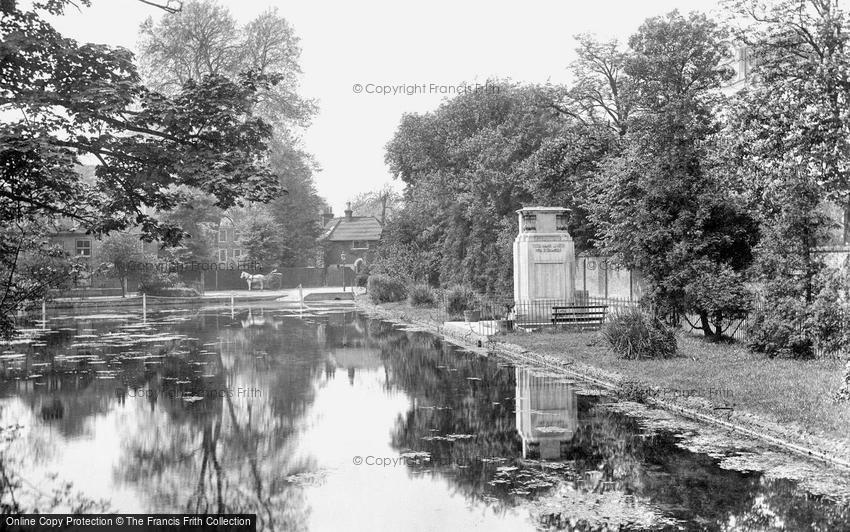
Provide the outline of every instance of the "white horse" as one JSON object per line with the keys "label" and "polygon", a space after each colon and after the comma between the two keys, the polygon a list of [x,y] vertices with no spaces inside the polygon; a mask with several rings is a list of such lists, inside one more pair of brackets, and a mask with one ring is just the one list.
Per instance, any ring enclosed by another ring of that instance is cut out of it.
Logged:
{"label": "white horse", "polygon": [[259,274],[251,274],[243,271],[241,274],[241,278],[246,280],[248,287],[248,291],[252,290],[252,286],[255,282],[260,284],[260,290],[264,289],[269,280],[277,278],[279,281],[282,276],[281,273],[275,269],[267,275]]}
{"label": "white horse", "polygon": [[248,291],[252,290],[253,283],[260,283],[260,290],[263,290],[265,284],[267,280],[267,276],[260,274],[252,274],[243,271],[240,277],[246,280],[248,287]]}

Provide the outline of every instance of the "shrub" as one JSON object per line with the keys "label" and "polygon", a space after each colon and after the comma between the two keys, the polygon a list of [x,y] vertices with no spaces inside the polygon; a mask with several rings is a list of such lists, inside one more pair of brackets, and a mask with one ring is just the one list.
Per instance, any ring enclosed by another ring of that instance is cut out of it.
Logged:
{"label": "shrub", "polygon": [[140,294],[157,295],[164,295],[164,290],[177,286],[178,282],[178,277],[176,273],[171,273],[163,271],[159,269],[153,269],[149,270],[145,270],[142,274],[139,281],[138,291]]}
{"label": "shrub", "polygon": [[367,286],[368,284],[369,274],[361,273],[356,275],[355,279],[355,283],[357,287],[361,287],[362,288]]}
{"label": "shrub", "polygon": [[804,303],[792,298],[788,298],[782,301],[773,301],[774,305],[768,310],[759,310],[754,313],[748,325],[749,336],[747,344],[749,348],[756,352],[763,353],[771,357],[779,356],[802,359],[814,357],[814,345],[805,325],[807,313]]}
{"label": "shrub", "polygon": [[456,286],[449,289],[446,295],[446,310],[450,317],[461,317],[465,311],[474,309],[476,300],[475,293],[467,287],[460,286]]}
{"label": "shrub", "polygon": [[850,294],[847,287],[850,280],[845,272],[826,267],[813,279],[814,296],[809,304],[792,294],[781,296],[775,295],[756,312],[750,321],[748,346],[754,351],[764,353],[772,357],[777,356],[804,359],[814,358],[817,350],[833,356],[846,350],[850,343]]}
{"label": "shrub", "polygon": [[426,284],[418,284],[411,287],[408,294],[408,301],[411,306],[418,307],[427,307],[434,306],[436,302],[436,297],[433,289]]}
{"label": "shrub", "polygon": [[368,277],[368,291],[372,302],[376,304],[390,302],[395,302],[404,300],[406,296],[406,288],[402,282],[384,275],[375,274]]}
{"label": "shrub", "polygon": [[172,297],[192,297],[200,295],[194,288],[183,286],[176,286],[174,287],[168,287],[159,289],[153,292],[146,292],[150,295]]}
{"label": "shrub", "polygon": [[675,335],[673,329],[638,308],[631,308],[615,314],[610,321],[606,322],[601,331],[603,336],[618,357],[628,359],[667,358],[675,356],[677,347]]}

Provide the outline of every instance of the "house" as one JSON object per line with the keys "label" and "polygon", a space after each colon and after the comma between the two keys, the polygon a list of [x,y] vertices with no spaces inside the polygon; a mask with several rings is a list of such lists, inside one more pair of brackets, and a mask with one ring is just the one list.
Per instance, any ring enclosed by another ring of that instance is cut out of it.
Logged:
{"label": "house", "polygon": [[242,236],[231,218],[227,217],[223,217],[220,221],[215,239],[216,244],[215,258],[219,265],[239,265],[243,263],[246,257],[246,253],[242,250],[241,238]]}
{"label": "house", "polygon": [[319,239],[322,249],[322,267],[329,267],[347,265],[357,272],[364,266],[369,264],[374,258],[378,243],[382,235],[383,227],[380,221],[372,216],[354,216],[349,202],[344,217],[334,217],[330,209],[323,214],[323,232]]}
{"label": "house", "polygon": [[[67,256],[73,257],[82,263],[84,269],[71,279],[71,288],[81,288],[102,290],[96,295],[118,295],[122,293],[119,279],[113,275],[100,270],[104,260],[101,253],[103,239],[89,233],[75,221],[64,218],[55,222],[53,230],[48,235],[50,243],[59,246]],[[138,252],[143,255],[156,256],[158,249],[158,242],[144,242],[139,235]],[[131,275],[130,287],[134,287],[138,279],[138,272]],[[138,228],[132,228],[129,233],[134,234],[138,232]]]}

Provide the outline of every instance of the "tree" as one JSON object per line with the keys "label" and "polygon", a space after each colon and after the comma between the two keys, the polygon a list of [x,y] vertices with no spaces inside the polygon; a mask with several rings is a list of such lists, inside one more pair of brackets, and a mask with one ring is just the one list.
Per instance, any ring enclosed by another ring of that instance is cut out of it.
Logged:
{"label": "tree", "polygon": [[397,212],[401,206],[403,199],[401,195],[392,188],[388,183],[380,189],[372,191],[360,193],[352,200],[351,205],[352,210],[359,216],[372,216],[379,220],[383,224]]}
{"label": "tree", "polygon": [[826,201],[846,207],[850,201],[850,62],[848,44],[848,15],[835,0],[781,0],[767,4],[745,0],[725,2],[734,17],[732,21],[737,39],[747,46],[754,59],[750,82],[738,95],[730,119],[731,155],[737,163],[751,203],[761,216],[766,235],[759,248],[755,274],[762,286],[765,311],[756,316],[756,339],[752,347],[769,353],[790,352],[799,357],[813,357],[813,304],[824,288],[821,280],[825,265],[815,249],[824,242],[832,222],[823,210]]}
{"label": "tree", "polygon": [[578,141],[580,123],[567,117],[554,106],[550,88],[518,85],[504,81],[488,83],[492,90],[461,95],[446,102],[432,113],[404,116],[395,135],[387,147],[386,160],[395,176],[405,182],[404,209],[388,225],[385,233],[396,239],[395,247],[418,255],[433,269],[426,278],[435,285],[464,284],[483,292],[506,294],[512,287],[512,242],[516,232],[516,210],[531,203],[550,205],[555,202],[573,209],[570,231],[585,234],[578,198],[579,184],[592,166],[597,143]]}
{"label": "tree", "polygon": [[33,302],[48,298],[49,289],[67,287],[69,280],[84,269],[84,265],[77,260],[69,259],[60,246],[51,243],[47,237],[49,228],[37,220],[27,220],[22,218],[10,220],[0,224],[0,289],[3,293],[0,297],[0,310],[3,314],[0,320],[0,336],[7,338],[14,334],[14,312],[31,306]]}
{"label": "tree", "polygon": [[[201,190],[184,187],[180,190],[186,200],[172,210],[159,213],[159,216],[168,222],[179,226],[185,236],[178,245],[160,250],[165,259],[179,268],[188,264],[190,272],[193,268],[191,263],[204,264],[216,262],[215,253],[216,249],[215,242],[223,210],[215,206],[215,198]],[[205,269],[202,265],[199,269],[199,279],[201,286],[205,286]]]}
{"label": "tree", "polygon": [[270,164],[281,177],[281,183],[289,193],[280,196],[266,206],[262,206],[265,212],[272,217],[277,225],[279,246],[275,254],[274,262],[280,266],[289,267],[310,265],[315,258],[318,247],[318,238],[322,231],[320,212],[324,211],[326,203],[317,193],[313,177],[314,165],[311,158],[295,147],[282,143],[274,142]]}
{"label": "tree", "polygon": [[265,212],[256,210],[247,210],[240,217],[238,224],[239,231],[241,235],[240,244],[247,253],[247,259],[265,266],[275,263],[281,246],[279,226],[271,215]]}
{"label": "tree", "polygon": [[146,83],[169,93],[187,81],[214,74],[236,80],[246,69],[275,77],[277,84],[260,89],[252,111],[274,125],[274,138],[270,145],[269,165],[279,177],[280,188],[288,194],[278,194],[270,204],[253,203],[249,206],[274,219],[279,234],[274,238],[276,249],[266,248],[262,254],[267,261],[284,266],[304,265],[314,256],[320,231],[319,221],[324,202],[317,194],[313,180],[315,165],[311,158],[301,147],[297,131],[308,124],[316,109],[313,102],[298,95],[300,45],[292,27],[275,9],[266,10],[248,24],[240,27],[227,8],[212,0],[184,2],[182,11],[176,16],[166,15],[156,21],[149,19],[140,27],[140,45],[143,76]]}
{"label": "tree", "polygon": [[135,271],[141,271],[141,268],[147,267],[147,258],[142,249],[143,243],[140,239],[138,234],[125,232],[121,233],[114,233],[105,238],[99,250],[99,258],[102,262],[100,269],[114,274],[120,280],[122,291],[122,297],[126,297],[128,277]]}
{"label": "tree", "polygon": [[635,91],[633,80],[625,71],[629,55],[621,49],[621,45],[617,41],[599,42],[592,35],[582,34],[576,37],[579,45],[576,51],[578,58],[571,67],[576,81],[570,90],[557,100],[555,105],[563,113],[584,123],[604,124],[621,136],[626,133],[630,116],[634,105]]}
{"label": "tree", "polygon": [[711,155],[710,145],[720,126],[714,117],[719,104],[717,89],[732,74],[723,66],[726,56],[725,32],[703,15],[692,14],[686,17],[674,11],[666,16],[648,19],[629,40],[630,53],[624,69],[635,88],[634,111],[618,151],[609,157],[594,187],[593,201],[588,207],[599,229],[602,248],[618,262],[641,271],[647,282],[647,295],[656,312],[674,321],[692,312],[701,318],[698,327],[708,336],[720,336],[731,319],[743,317],[749,307],[744,274],[751,261],[756,234],[754,221],[746,214],[743,203],[727,192],[722,175],[722,166]]}
{"label": "tree", "polygon": [[[27,10],[21,10],[14,1],[2,2],[0,28],[3,37],[0,52],[0,108],[10,118],[0,125],[0,165],[3,185],[0,189],[0,218],[5,229],[17,222],[35,222],[42,227],[60,218],[76,220],[96,236],[139,225],[144,239],[174,244],[183,236],[178,226],[159,220],[149,212],[168,210],[181,203],[180,184],[211,193],[218,207],[227,208],[242,200],[267,201],[279,192],[279,182],[265,165],[272,126],[252,113],[262,91],[270,88],[278,77],[249,70],[232,79],[212,75],[185,83],[169,97],[142,86],[130,51],[103,45],[80,44],[59,34],[45,19],[44,14],[61,15],[70,2],[63,0],[36,2]],[[4,256],[2,314],[8,326],[12,312],[21,304],[14,287],[28,282],[15,261],[15,250],[26,244],[23,238],[2,249]],[[94,184],[83,181],[74,169],[80,155],[97,161]],[[47,292],[43,291],[29,295],[39,297]]]}
{"label": "tree", "polygon": [[194,0],[185,2],[180,13],[162,16],[157,22],[150,17],[140,26],[140,43],[141,71],[146,84],[167,94],[173,93],[190,80],[197,80],[212,75],[234,78],[244,71],[252,71],[275,76],[277,83],[261,89],[254,112],[273,123],[281,141],[292,126],[306,126],[316,110],[314,103],[297,94],[301,71],[299,61],[301,51],[299,40],[290,24],[274,8],[268,9],[248,24],[240,27],[228,9],[214,0]]}

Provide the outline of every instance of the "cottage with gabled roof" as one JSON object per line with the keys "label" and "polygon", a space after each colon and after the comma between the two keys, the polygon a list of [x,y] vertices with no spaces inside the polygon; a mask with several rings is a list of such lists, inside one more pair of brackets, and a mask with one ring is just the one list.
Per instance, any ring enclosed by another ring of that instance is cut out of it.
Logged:
{"label": "cottage with gabled roof", "polygon": [[384,228],[380,221],[373,216],[354,216],[349,201],[344,217],[334,217],[330,209],[323,214],[323,232],[319,239],[323,249],[323,266],[327,267],[342,266],[348,266],[357,271],[367,264],[373,259]]}

